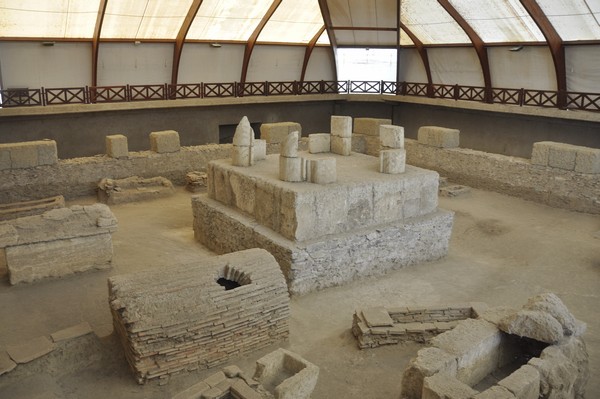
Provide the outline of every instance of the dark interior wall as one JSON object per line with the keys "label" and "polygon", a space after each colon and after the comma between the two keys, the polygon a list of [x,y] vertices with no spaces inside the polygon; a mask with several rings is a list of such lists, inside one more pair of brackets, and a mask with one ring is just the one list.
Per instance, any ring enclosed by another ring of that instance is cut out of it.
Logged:
{"label": "dark interior wall", "polygon": [[105,136],[113,134],[122,134],[128,137],[128,143],[130,151],[140,151],[149,149],[150,145],[148,136],[150,132],[164,130],[176,130],[180,135],[181,145],[187,146],[219,142],[219,126],[237,124],[245,114],[253,125],[269,122],[292,121],[302,124],[304,134],[329,131],[329,118],[333,113],[333,102],[299,102],[295,103],[230,105],[174,108],[127,110],[35,116],[0,117],[0,143],[27,141],[43,139],[51,139],[57,142],[59,158],[63,159],[101,154],[105,153]]}
{"label": "dark interior wall", "polygon": [[394,123],[405,127],[405,137],[416,139],[419,126],[432,125],[459,129],[461,133],[460,138],[460,147],[479,150],[487,152],[526,158],[530,159],[533,143],[541,141],[553,141],[598,148],[600,148],[600,123],[528,115],[512,114],[415,104],[404,103],[394,106]]}

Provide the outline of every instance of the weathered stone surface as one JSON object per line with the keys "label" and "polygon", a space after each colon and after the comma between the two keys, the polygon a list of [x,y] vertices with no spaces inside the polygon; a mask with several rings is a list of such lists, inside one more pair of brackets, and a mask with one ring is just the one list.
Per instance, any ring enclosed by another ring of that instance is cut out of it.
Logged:
{"label": "weathered stone surface", "polygon": [[394,149],[404,148],[404,128],[400,126],[390,125],[381,125],[379,134],[380,138],[380,142],[382,146],[387,148]]}
{"label": "weathered stone surface", "polygon": [[560,143],[554,143],[549,147],[548,158],[548,166],[568,170],[574,170],[577,153],[576,147],[571,145]]}
{"label": "weathered stone surface", "polygon": [[521,367],[507,377],[498,382],[498,385],[503,387],[510,391],[517,399],[538,399],[540,390],[540,372],[535,368],[526,364]]}
{"label": "weathered stone surface", "polygon": [[150,140],[150,144],[151,150],[157,153],[167,153],[178,152],[180,149],[180,141],[178,132],[171,130],[166,130],[164,131],[153,132],[149,134]]}
{"label": "weathered stone surface", "polygon": [[244,116],[237,125],[232,142],[234,146],[251,147],[254,141],[254,132],[249,122],[248,117]]}
{"label": "weathered stone surface", "polygon": [[565,335],[572,335],[576,329],[576,321],[574,317],[556,294],[552,293],[544,293],[528,299],[528,302],[523,307],[523,309],[545,312],[549,314],[561,324]]}
{"label": "weathered stone surface", "polygon": [[471,188],[466,186],[460,185],[447,185],[445,186],[440,188],[439,191],[439,195],[445,197],[456,197],[465,195],[470,193],[471,192]]}
{"label": "weathered stone surface", "polygon": [[269,143],[273,144],[282,142],[287,136],[290,132],[297,131],[301,137],[302,129],[300,124],[296,122],[277,122],[275,123],[264,123],[260,126],[260,130],[261,138],[265,140]]}
{"label": "weathered stone surface", "polygon": [[123,179],[113,179],[105,178],[98,182],[97,196],[98,201],[110,205],[149,200],[167,197],[174,194],[173,184],[167,179],[163,177],[143,178],[137,176],[133,176]]}
{"label": "weathered stone surface", "polygon": [[381,148],[380,140],[379,136],[372,136],[361,134],[355,132],[352,136],[352,151],[357,153],[361,153],[373,156],[379,156],[379,152]]}
{"label": "weathered stone surface", "polygon": [[26,363],[45,355],[54,350],[55,346],[48,338],[43,336],[18,344],[7,346],[6,350],[12,360],[19,364]]}
{"label": "weathered stone surface", "polygon": [[[265,347],[288,336],[289,298],[284,278],[275,259],[267,251],[260,249],[251,249],[243,252],[224,255],[200,260],[202,267],[198,267],[198,263],[174,265],[162,268],[109,278],[109,301],[115,329],[124,347],[127,360],[135,372],[139,383],[156,378],[162,378],[189,368],[211,368],[235,355],[242,355],[254,350]],[[219,279],[229,280],[238,284],[237,288],[227,289],[218,283]],[[227,377],[221,372],[222,377],[218,382],[211,379],[204,381],[213,388]]]}
{"label": "weathered stone surface", "polygon": [[498,328],[507,333],[533,339],[542,342],[553,344],[558,343],[563,337],[563,328],[559,322],[550,314],[542,311],[534,310],[522,310],[500,321]]}
{"label": "weathered stone surface", "polygon": [[253,378],[259,382],[278,399],[309,399],[311,394],[315,387],[320,369],[297,354],[284,349],[279,349],[257,360],[256,365],[255,373]]}
{"label": "weathered stone surface", "polygon": [[533,144],[533,146],[531,159],[531,163],[534,165],[544,166],[548,166],[549,150],[553,142],[537,142]]}
{"label": "weathered stone surface", "polygon": [[484,391],[473,396],[472,399],[517,399],[509,390],[504,387],[500,386],[492,386]]}
{"label": "weathered stone surface", "polygon": [[392,119],[375,118],[361,117],[359,118],[354,118],[354,133],[377,137],[379,139],[381,125],[392,125]]}
{"label": "weathered stone surface", "polygon": [[266,140],[259,139],[255,139],[253,142],[253,151],[254,163],[266,159],[267,151],[267,144]]}
{"label": "weathered stone surface", "polygon": [[423,382],[425,378],[440,373],[453,377],[456,376],[457,368],[457,358],[438,348],[432,347],[428,347],[419,350],[416,357],[411,360],[402,374],[401,399],[421,399],[421,395],[423,390]]}
{"label": "weathered stone surface", "polygon": [[581,173],[594,174],[600,174],[600,149],[597,148],[581,147],[577,149],[575,168],[575,172]]}
{"label": "weathered stone surface", "polygon": [[88,322],[83,322],[81,323],[56,332],[50,335],[54,342],[58,342],[63,341],[69,339],[76,338],[80,336],[92,333],[93,331],[91,327]]}
{"label": "weathered stone surface", "polygon": [[479,392],[477,392],[469,386],[461,382],[455,378],[443,373],[437,373],[432,376],[424,378],[422,395],[421,399],[470,399]]}
{"label": "weathered stone surface", "polygon": [[460,131],[456,129],[452,129],[434,126],[421,126],[418,131],[418,143],[440,148],[454,148],[459,147],[459,141]]}
{"label": "weathered stone surface", "polygon": [[238,380],[232,384],[231,388],[231,392],[241,398],[248,399],[262,399],[262,396],[250,388],[244,381]]}
{"label": "weathered stone surface", "polygon": [[478,317],[491,323],[497,326],[502,320],[508,317],[513,316],[519,311],[515,309],[510,307],[506,307],[500,306],[502,307],[495,307],[489,308],[482,312]]}
{"label": "weathered stone surface", "polygon": [[279,156],[279,179],[283,181],[290,182],[299,182],[303,181],[303,161],[300,157],[287,158],[289,157]]}
{"label": "weathered stone surface", "polygon": [[331,143],[330,151],[335,154],[346,156],[348,156],[351,154],[352,146],[352,137],[343,137],[331,136]]}
{"label": "weathered stone surface", "polygon": [[247,167],[254,165],[253,146],[237,146],[235,145],[231,147],[231,159],[232,165],[236,166]]}
{"label": "weathered stone surface", "polygon": [[406,164],[406,151],[402,148],[397,149],[392,149],[384,150],[380,151],[380,167],[379,169],[380,173],[395,174],[404,173]]}
{"label": "weathered stone surface", "polygon": [[0,170],[32,168],[37,166],[52,165],[58,162],[56,142],[52,140],[40,140],[36,141],[0,144]]}
{"label": "weathered stone surface", "polygon": [[0,204],[0,221],[15,219],[17,218],[41,214],[49,210],[59,208],[63,208],[65,205],[64,196],[56,196],[54,197],[46,198],[38,200],[27,201],[4,204]]}
{"label": "weathered stone surface", "polygon": [[331,136],[339,137],[344,138],[352,138],[352,117],[348,116],[342,116],[332,115],[330,122],[330,128]]}
{"label": "weathered stone surface", "polygon": [[317,184],[328,184],[336,182],[337,178],[337,166],[336,158],[327,157],[329,158],[325,158],[311,159],[307,166],[307,170],[310,166],[310,182]]}
{"label": "weathered stone surface", "polygon": [[6,351],[0,351],[0,376],[13,370],[17,365],[10,357]]}
{"label": "weathered stone surface", "polygon": [[369,327],[392,326],[394,323],[386,309],[382,307],[374,307],[370,308],[362,309],[362,314],[366,322]]}
{"label": "weathered stone surface", "polygon": [[202,190],[206,188],[208,179],[207,176],[207,172],[193,171],[186,174],[186,190],[194,193]]}
{"label": "weathered stone surface", "polygon": [[299,132],[295,131],[289,133],[285,139],[281,142],[280,155],[284,157],[290,158],[294,158],[298,157],[298,148]]}
{"label": "weathered stone surface", "polygon": [[331,135],[327,133],[318,133],[314,134],[310,134],[308,137],[309,141],[308,142],[308,151],[313,154],[320,153],[326,153],[331,151]]}
{"label": "weathered stone surface", "polygon": [[128,142],[127,137],[121,134],[111,135],[105,137],[106,153],[109,157],[116,158],[127,158],[129,154],[128,147]]}
{"label": "weathered stone surface", "polygon": [[203,381],[195,384],[183,391],[179,393],[172,397],[172,399],[197,399],[201,397],[202,393],[209,390],[210,386]]}

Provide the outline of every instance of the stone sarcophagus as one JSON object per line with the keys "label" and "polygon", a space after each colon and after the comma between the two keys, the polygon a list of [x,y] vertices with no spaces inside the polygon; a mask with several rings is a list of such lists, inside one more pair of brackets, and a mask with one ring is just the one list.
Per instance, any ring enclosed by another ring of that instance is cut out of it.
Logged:
{"label": "stone sarcophagus", "polygon": [[196,263],[170,266],[154,270],[111,277],[108,282],[109,288],[109,300],[115,329],[122,342],[128,362],[134,371],[139,384],[155,378],[166,379],[171,375],[181,371],[213,367],[226,361],[232,356],[240,355],[264,347],[288,336],[289,298],[284,278],[275,259],[266,250],[252,249],[206,259]]}

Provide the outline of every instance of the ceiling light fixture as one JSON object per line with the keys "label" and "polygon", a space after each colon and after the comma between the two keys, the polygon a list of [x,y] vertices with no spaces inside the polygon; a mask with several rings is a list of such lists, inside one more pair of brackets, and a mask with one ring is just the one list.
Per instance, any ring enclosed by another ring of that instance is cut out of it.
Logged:
{"label": "ceiling light fixture", "polygon": [[509,51],[514,51],[512,52],[521,51],[524,47],[522,45],[518,45],[520,46],[517,46],[509,48]]}
{"label": "ceiling light fixture", "polygon": [[216,48],[220,48],[221,46],[221,44],[219,43],[211,43],[210,46]]}

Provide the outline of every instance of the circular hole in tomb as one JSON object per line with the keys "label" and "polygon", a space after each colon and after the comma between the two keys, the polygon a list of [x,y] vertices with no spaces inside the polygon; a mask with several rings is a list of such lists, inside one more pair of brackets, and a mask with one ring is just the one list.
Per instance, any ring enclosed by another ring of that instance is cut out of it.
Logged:
{"label": "circular hole in tomb", "polygon": [[235,281],[233,281],[222,277],[217,280],[217,282],[218,284],[226,288],[224,289],[226,290],[231,290],[237,288],[241,286],[242,285]]}

